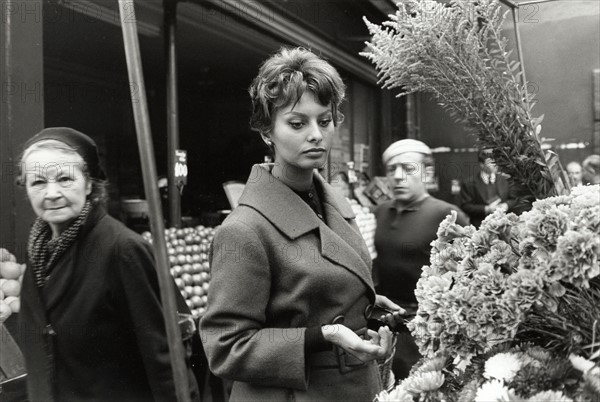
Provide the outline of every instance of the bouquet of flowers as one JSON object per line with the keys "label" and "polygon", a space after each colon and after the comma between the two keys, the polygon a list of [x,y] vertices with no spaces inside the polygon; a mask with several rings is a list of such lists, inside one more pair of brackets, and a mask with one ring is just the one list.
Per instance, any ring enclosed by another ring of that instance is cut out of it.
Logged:
{"label": "bouquet of flowers", "polygon": [[408,324],[424,358],[413,369],[410,376],[399,384],[392,392],[379,394],[378,400],[437,401],[492,401],[531,400],[564,401],[595,400],[600,397],[600,269],[598,258],[600,251],[600,186],[574,187],[570,195],[552,197],[534,202],[532,210],[518,216],[498,210],[487,217],[478,231],[473,226],[461,227],[455,223],[456,215],[450,215],[441,224],[432,247],[430,266],[425,266],[415,292],[419,305],[417,316]]}

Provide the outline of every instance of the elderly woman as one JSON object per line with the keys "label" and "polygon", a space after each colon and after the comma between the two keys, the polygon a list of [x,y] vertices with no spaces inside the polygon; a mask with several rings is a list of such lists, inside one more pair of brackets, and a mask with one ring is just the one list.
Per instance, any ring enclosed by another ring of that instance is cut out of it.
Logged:
{"label": "elderly woman", "polygon": [[[73,129],[59,127],[45,129],[26,142],[21,161],[21,180],[37,218],[31,230],[28,247],[28,266],[23,282],[20,322],[23,340],[22,349],[26,361],[28,397],[33,401],[81,401],[85,400],[124,401],[176,400],[176,396],[153,256],[150,246],[142,238],[108,215],[102,205],[105,192],[105,175],[99,163],[96,145],[89,137]],[[195,382],[190,376],[191,388],[197,392]]]}
{"label": "elderly woman", "polygon": [[207,311],[201,321],[201,333],[211,370],[218,376],[234,380],[230,400],[347,400],[370,401],[382,388],[376,360],[391,355],[391,333],[387,326],[380,327],[377,332],[366,328],[373,305],[378,304],[397,312],[385,317],[395,322],[401,309],[386,299],[377,297],[373,287],[369,253],[357,227],[351,207],[336,189],[327,184],[315,170],[325,166],[336,127],[343,119],[338,107],[344,98],[344,85],[337,71],[329,64],[309,51],[301,49],[283,49],[264,63],[250,88],[253,105],[251,124],[274,154],[274,164],[254,165],[237,207],[224,222],[215,235],[211,263],[212,276]]}

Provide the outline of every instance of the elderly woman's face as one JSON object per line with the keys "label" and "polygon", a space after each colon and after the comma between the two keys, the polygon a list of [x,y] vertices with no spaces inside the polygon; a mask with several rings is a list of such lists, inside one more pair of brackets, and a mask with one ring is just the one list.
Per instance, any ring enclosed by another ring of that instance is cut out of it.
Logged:
{"label": "elderly woman's face", "polygon": [[81,213],[86,201],[86,196],[91,193],[91,184],[86,178],[83,172],[83,159],[78,155],[50,149],[36,149],[29,153],[24,160],[25,182],[27,194],[36,215],[48,223],[55,235],[59,234]]}
{"label": "elderly woman's face", "polygon": [[275,150],[275,163],[279,163],[284,169],[289,168],[303,170],[310,170],[323,167],[327,159],[335,129],[330,105],[323,105],[317,102],[313,93],[306,91],[296,105],[289,105],[277,111],[274,117],[273,129],[270,138]]}

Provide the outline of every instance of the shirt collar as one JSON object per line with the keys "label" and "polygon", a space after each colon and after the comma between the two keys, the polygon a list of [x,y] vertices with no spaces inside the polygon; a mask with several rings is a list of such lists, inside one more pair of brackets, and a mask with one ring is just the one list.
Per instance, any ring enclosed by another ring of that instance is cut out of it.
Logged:
{"label": "shirt collar", "polygon": [[496,175],[495,173],[489,174],[485,172],[481,171],[480,174],[482,181],[486,184],[494,184],[496,179]]}

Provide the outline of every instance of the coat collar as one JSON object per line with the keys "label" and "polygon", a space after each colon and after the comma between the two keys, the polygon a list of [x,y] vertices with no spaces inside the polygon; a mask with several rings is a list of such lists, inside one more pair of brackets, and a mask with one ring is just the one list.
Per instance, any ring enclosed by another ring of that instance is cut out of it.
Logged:
{"label": "coat collar", "polygon": [[254,165],[243,193],[239,201],[239,205],[245,205],[254,209],[260,213],[280,231],[292,240],[297,238],[311,231],[318,229],[320,239],[321,255],[326,258],[356,274],[372,291],[370,296],[374,298],[373,284],[371,274],[371,259],[362,237],[358,230],[347,221],[356,218],[353,210],[345,199],[316,172],[314,176],[316,184],[322,195],[323,210],[327,224],[321,221],[310,207],[296,193],[270,173],[269,165]]}
{"label": "coat collar", "polygon": [[[273,164],[261,164],[253,166],[244,191],[239,201],[239,205],[246,205],[258,211],[290,239],[295,239],[319,227],[321,222],[308,205],[290,188],[271,174],[270,169]],[[355,215],[351,208],[319,174],[315,172],[314,176],[316,184],[321,191],[325,217],[328,222],[331,214],[338,214],[345,219],[354,219]]]}

